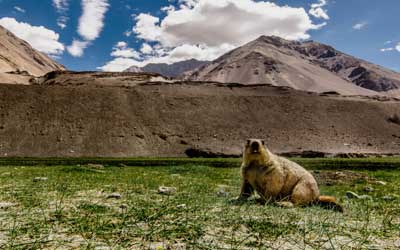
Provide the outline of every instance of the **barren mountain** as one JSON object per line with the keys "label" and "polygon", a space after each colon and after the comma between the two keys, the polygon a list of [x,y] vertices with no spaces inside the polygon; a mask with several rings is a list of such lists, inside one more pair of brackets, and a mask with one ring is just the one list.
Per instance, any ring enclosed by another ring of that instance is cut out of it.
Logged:
{"label": "barren mountain", "polygon": [[335,91],[347,95],[375,95],[381,92],[400,89],[400,73],[395,72],[342,53],[329,46],[315,42],[309,41],[305,42],[291,41],[276,37],[263,36],[224,55],[212,62],[185,76],[187,80],[206,81],[233,82],[248,84],[266,83],[278,86],[289,86],[296,89],[317,92]]}
{"label": "barren mountain", "polygon": [[126,72],[140,72],[157,73],[167,77],[177,77],[188,71],[191,71],[208,63],[207,61],[199,61],[195,59],[191,59],[184,61],[178,62],[171,64],[159,63],[161,64],[148,64],[145,66],[141,68],[134,66],[133,66],[124,71]]}
{"label": "barren mountain", "polygon": [[18,38],[10,32],[1,26],[0,27],[0,83],[23,83],[27,84],[32,76],[40,76],[54,70],[64,70],[65,68],[61,65],[57,63],[47,56],[35,50],[26,42]]}
{"label": "barren mountain", "polygon": [[[205,82],[145,82],[150,76],[131,73],[78,73],[58,72],[47,75],[37,85],[0,85],[0,156],[7,156],[184,156],[189,152],[210,152],[219,154],[240,155],[244,141],[248,138],[265,138],[269,147],[275,152],[299,152],[312,150],[330,153],[375,153],[380,154],[400,152],[400,100],[386,97],[347,97],[333,94],[320,94],[295,90],[287,87],[278,87],[267,85],[254,85],[228,84]],[[127,84],[119,80],[120,84],[113,84],[113,79],[127,79]]]}

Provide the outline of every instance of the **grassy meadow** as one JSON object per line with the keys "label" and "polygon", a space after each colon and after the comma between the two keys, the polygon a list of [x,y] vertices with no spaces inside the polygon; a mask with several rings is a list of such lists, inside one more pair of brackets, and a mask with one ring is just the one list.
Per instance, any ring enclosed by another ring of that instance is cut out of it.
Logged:
{"label": "grassy meadow", "polygon": [[[240,179],[238,159],[92,159],[0,159],[0,249],[222,249],[400,249],[400,158],[354,159],[294,159],[313,171],[320,184],[321,194],[335,195],[346,210],[343,214],[317,207],[283,208],[273,205],[262,206],[251,200],[241,205],[236,205],[231,202],[239,193]],[[160,186],[173,187],[167,195],[158,192]],[[350,199],[346,197],[347,190],[354,192],[362,197]],[[92,165],[86,163],[101,163],[104,167]]]}

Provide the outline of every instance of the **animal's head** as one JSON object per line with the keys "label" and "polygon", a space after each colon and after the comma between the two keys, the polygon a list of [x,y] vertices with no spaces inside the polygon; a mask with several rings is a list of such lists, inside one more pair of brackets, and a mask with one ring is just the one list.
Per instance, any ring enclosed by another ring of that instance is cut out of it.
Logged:
{"label": "animal's head", "polygon": [[260,139],[248,139],[245,145],[244,152],[244,160],[249,163],[249,162],[256,161],[266,161],[268,156],[268,154],[267,150],[265,146],[265,141]]}

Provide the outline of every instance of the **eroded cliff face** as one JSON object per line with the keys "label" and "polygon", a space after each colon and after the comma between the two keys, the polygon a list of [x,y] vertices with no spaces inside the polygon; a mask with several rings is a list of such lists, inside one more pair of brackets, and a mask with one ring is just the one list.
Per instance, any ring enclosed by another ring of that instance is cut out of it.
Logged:
{"label": "eroded cliff face", "polygon": [[[399,99],[380,97],[346,97],[333,94],[320,94],[300,91],[285,87],[276,87],[268,85],[259,85],[249,86],[237,84],[178,82],[140,82],[122,85],[102,84],[117,76],[106,73],[85,73],[87,78],[62,73],[50,78],[52,82],[29,86],[17,85],[0,85],[0,156],[113,156],[117,157],[138,156],[185,156],[189,149],[196,149],[216,155],[241,155],[243,142],[248,138],[263,138],[274,152],[280,153],[285,152],[317,151],[332,153],[400,153],[400,126],[394,117],[400,115]],[[90,80],[90,74],[96,74],[95,81]]]}

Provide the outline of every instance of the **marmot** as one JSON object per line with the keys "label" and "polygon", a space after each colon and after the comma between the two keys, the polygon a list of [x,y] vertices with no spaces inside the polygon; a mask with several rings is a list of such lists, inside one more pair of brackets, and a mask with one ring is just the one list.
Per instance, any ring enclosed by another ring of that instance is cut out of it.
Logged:
{"label": "marmot", "polygon": [[325,196],[320,196],[318,185],[314,177],[306,170],[298,164],[279,156],[273,154],[266,148],[263,140],[253,139],[249,139],[245,146],[243,156],[243,162],[241,167],[242,181],[241,192],[238,200],[248,199],[255,190],[261,197],[262,201],[267,202],[289,201],[295,205],[305,205],[316,204],[333,209],[337,211],[343,212],[343,208],[337,203],[335,197]]}

